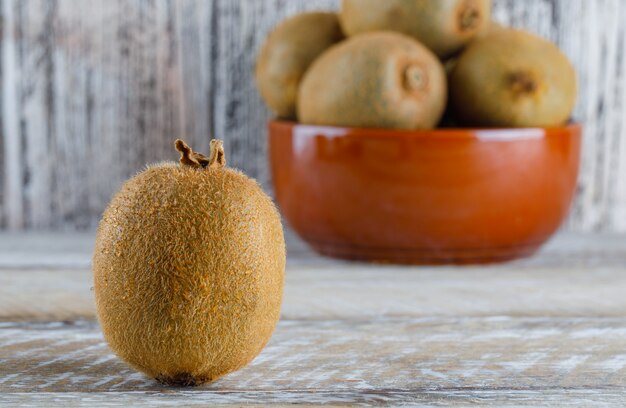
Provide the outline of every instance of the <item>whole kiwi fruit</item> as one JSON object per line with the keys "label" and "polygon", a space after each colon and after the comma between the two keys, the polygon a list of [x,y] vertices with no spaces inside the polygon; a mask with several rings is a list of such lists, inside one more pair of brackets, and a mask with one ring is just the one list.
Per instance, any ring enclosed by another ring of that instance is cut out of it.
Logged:
{"label": "whole kiwi fruit", "polygon": [[393,30],[412,36],[428,47],[441,58],[445,58],[459,51],[477,35],[488,26],[491,20],[492,0],[343,0],[340,14],[341,24],[346,34],[350,36],[370,31]]}
{"label": "whole kiwi fruit", "polygon": [[255,181],[236,171],[225,167],[224,152],[220,141],[212,140],[210,158],[194,152],[180,139],[175,145],[182,155],[180,164],[164,163],[151,166],[125,183],[106,209],[98,229],[93,259],[94,287],[98,317],[105,339],[116,354],[130,365],[163,383],[173,385],[197,385],[214,380],[249,363],[262,349],[270,337],[279,318],[285,267],[285,244],[279,215],[272,202]]}
{"label": "whole kiwi fruit", "polygon": [[450,91],[451,105],[456,117],[464,124],[472,126],[507,127],[548,127],[561,125],[569,119],[575,105],[577,90],[576,72],[568,58],[552,43],[531,33],[519,30],[500,28],[492,33],[472,43],[459,58],[450,76]]}
{"label": "whole kiwi fruit", "polygon": [[291,119],[295,118],[296,114],[297,91],[302,77],[310,65],[323,51],[344,38],[337,13],[319,12],[309,12],[300,14],[292,17],[279,24],[269,35],[261,49],[257,59],[255,74],[257,87],[261,96],[270,109],[280,118]]}
{"label": "whole kiwi fruit", "polygon": [[447,96],[445,72],[441,64],[434,54],[413,38],[394,32],[373,32],[354,37],[332,47],[316,60],[306,73],[301,85],[298,102],[298,115],[301,123],[317,125],[406,129],[429,129],[437,124],[445,108]]}

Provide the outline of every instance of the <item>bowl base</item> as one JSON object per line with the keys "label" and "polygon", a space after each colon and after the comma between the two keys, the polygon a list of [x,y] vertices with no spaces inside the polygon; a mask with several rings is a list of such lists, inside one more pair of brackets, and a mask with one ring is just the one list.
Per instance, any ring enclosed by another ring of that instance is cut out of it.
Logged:
{"label": "bowl base", "polygon": [[451,249],[440,250],[429,248],[376,248],[357,245],[332,243],[304,239],[319,254],[328,257],[352,261],[361,261],[388,264],[411,265],[475,265],[501,263],[531,256],[539,249],[542,243],[522,246],[464,249],[455,250]]}

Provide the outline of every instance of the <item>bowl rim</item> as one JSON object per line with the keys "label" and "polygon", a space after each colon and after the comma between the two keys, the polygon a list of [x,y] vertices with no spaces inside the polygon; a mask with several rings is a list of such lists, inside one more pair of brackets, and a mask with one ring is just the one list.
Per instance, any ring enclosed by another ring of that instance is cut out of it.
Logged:
{"label": "bowl rim", "polygon": [[423,130],[411,130],[380,128],[364,128],[305,124],[294,121],[274,118],[269,121],[268,127],[286,127],[294,129],[294,134],[307,136],[320,135],[331,137],[354,136],[372,138],[412,138],[427,139],[431,138],[442,139],[491,140],[498,141],[515,140],[540,139],[552,134],[566,135],[574,135],[582,132],[583,126],[582,122],[571,121],[562,126],[548,127],[502,128],[473,127],[463,128],[439,128]]}

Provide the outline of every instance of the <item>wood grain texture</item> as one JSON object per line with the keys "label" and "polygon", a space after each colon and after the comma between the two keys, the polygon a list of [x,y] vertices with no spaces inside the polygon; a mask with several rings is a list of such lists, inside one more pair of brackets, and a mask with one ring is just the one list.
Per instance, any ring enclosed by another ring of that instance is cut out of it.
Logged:
{"label": "wood grain texture", "polygon": [[[598,270],[591,268],[529,268],[520,267],[454,270],[450,269],[401,269],[390,267],[361,267],[338,264],[330,265],[297,265],[289,264],[287,272],[282,318],[306,320],[341,319],[416,318],[438,316],[465,316],[480,317],[496,315],[538,317],[542,316],[563,317],[621,317],[626,313],[626,299],[623,289],[626,285],[626,268],[605,268]],[[96,319],[90,270],[4,269],[0,271],[0,321],[42,321]]]}
{"label": "wood grain texture", "polygon": [[[626,285],[626,270],[622,268],[604,268],[598,271],[591,268],[529,268],[520,267],[454,270],[450,269],[401,269],[390,267],[361,267],[338,264],[330,265],[295,265],[288,265],[282,317],[290,319],[329,319],[446,316],[488,316],[492,315],[584,317],[601,316],[622,316],[626,310],[626,300],[623,295],[623,289]],[[96,319],[90,270],[61,270],[39,269],[28,270],[0,269],[0,320],[19,321],[36,321]]]}
{"label": "wood grain texture", "polygon": [[0,402],[4,402],[9,406],[45,407],[128,407],[181,406],[224,407],[229,406],[262,407],[292,407],[296,404],[305,407],[388,406],[435,407],[464,407],[473,406],[506,408],[550,406],[586,407],[622,407],[624,403],[623,390],[604,389],[510,390],[485,390],[468,389],[446,390],[387,390],[379,392],[373,391],[357,395],[351,391],[328,392],[317,390],[307,392],[283,390],[275,392],[184,391],[146,392],[128,392],[124,393],[104,392],[30,393],[11,393],[0,396]]}
{"label": "wood grain texture", "polygon": [[5,121],[4,108],[3,103],[5,102],[3,96],[5,88],[5,82],[3,66],[2,62],[4,54],[5,16],[3,5],[4,1],[0,0],[0,231],[6,227],[6,222],[5,217],[7,212],[5,206],[5,167],[4,163],[5,157],[5,138],[4,134],[5,130],[4,121]]}
{"label": "wood grain texture", "polygon": [[[181,401],[201,391],[205,402],[226,403],[268,403],[397,404],[473,402],[476,397],[491,405],[515,402],[519,405],[535,405],[553,401],[554,393],[564,399],[559,403],[597,401],[625,402],[626,359],[623,348],[626,337],[626,319],[522,318],[494,317],[490,318],[465,318],[310,321],[282,320],[266,349],[251,365],[214,383],[191,391],[164,387],[129,368],[110,353],[94,323],[0,324],[0,402],[26,398],[24,393],[114,393],[121,396],[127,393],[154,392],[151,396]],[[128,406],[129,398],[119,401]],[[506,397],[511,390],[513,399]]]}
{"label": "wood grain texture", "polygon": [[83,228],[93,227],[107,202],[123,181],[151,162],[176,158],[173,139],[183,136],[195,146],[208,146],[211,123],[207,109],[210,92],[211,58],[210,48],[212,12],[211,2],[167,1],[135,1],[121,0],[113,2],[60,0],[56,1],[38,0],[16,1],[6,0],[4,4],[4,16],[7,22],[4,34],[4,95],[5,117],[6,163],[8,186],[8,226],[12,228],[68,227]]}
{"label": "wood grain texture", "polygon": [[[224,138],[231,163],[255,177],[269,190],[269,175],[266,160],[265,122],[269,116],[255,89],[252,73],[256,54],[270,28],[287,16],[310,9],[337,9],[338,0],[220,0],[86,1],[58,0],[2,0],[1,78],[2,84],[0,156],[3,160],[0,187],[0,224],[13,229],[35,228],[80,229],[94,227],[105,204],[123,181],[149,162],[176,158],[170,142],[182,135],[201,150],[212,136]],[[529,29],[555,41],[572,58],[580,75],[580,96],[575,117],[585,123],[585,142],[579,190],[568,228],[585,231],[626,231],[626,161],[625,97],[626,93],[625,36],[626,4],[620,0],[495,0],[495,18],[501,22]]]}
{"label": "wood grain texture", "polygon": [[288,263],[282,318],[269,344],[251,365],[210,385],[190,389],[164,387],[123,364],[108,348],[95,321],[89,265],[93,234],[27,234],[0,234],[0,406],[221,406],[353,405],[470,406],[519,407],[530,406],[623,406],[626,402],[626,301],[622,293],[626,283],[626,241],[622,235],[560,235],[532,259],[497,266],[419,268],[339,262],[315,256],[288,232]]}
{"label": "wood grain texture", "polygon": [[[471,390],[422,390],[416,391],[392,390],[381,392],[370,392],[363,396],[355,397],[352,391],[334,392],[326,392],[318,390],[306,393],[289,391],[269,392],[241,392],[171,391],[159,393],[152,392],[108,393],[89,392],[53,393],[11,393],[0,397],[0,401],[5,401],[9,406],[60,407],[74,406],[89,407],[111,407],[130,406],[134,407],[175,406],[208,406],[213,407],[234,406],[257,407],[263,406],[282,407],[292,407],[296,404],[305,407],[386,406],[437,407],[463,407],[474,406],[503,408],[549,406],[588,407],[621,407],[624,403],[623,390],[584,390],[568,389],[564,390],[497,390],[493,391]],[[317,404],[304,401],[319,401]]]}
{"label": "wood grain texture", "polygon": [[[595,236],[568,234],[559,236],[533,258],[503,265],[458,268],[450,267],[403,267],[340,262],[315,256],[289,233],[288,238],[288,258],[285,293],[282,315],[285,319],[300,320],[414,318],[463,316],[468,317],[505,316],[550,317],[622,317],[626,312],[626,297],[622,294],[626,283],[626,241],[623,236],[599,235]],[[95,319],[90,262],[93,234],[32,234],[0,235],[0,321],[55,321],[85,319]]]}

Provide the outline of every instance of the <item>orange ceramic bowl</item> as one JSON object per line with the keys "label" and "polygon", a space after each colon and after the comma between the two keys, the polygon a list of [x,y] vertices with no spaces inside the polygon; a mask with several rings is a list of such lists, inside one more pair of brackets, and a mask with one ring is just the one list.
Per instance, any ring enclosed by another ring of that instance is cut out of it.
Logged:
{"label": "orange ceramic bowl", "polygon": [[269,149],[275,196],[283,214],[293,229],[319,253],[337,258],[409,264],[474,263],[503,261],[531,255],[557,230],[566,217],[576,189],[581,143],[581,126],[576,124],[551,129],[443,129],[428,131],[407,131],[310,126],[287,122],[274,121],[269,124]]}

